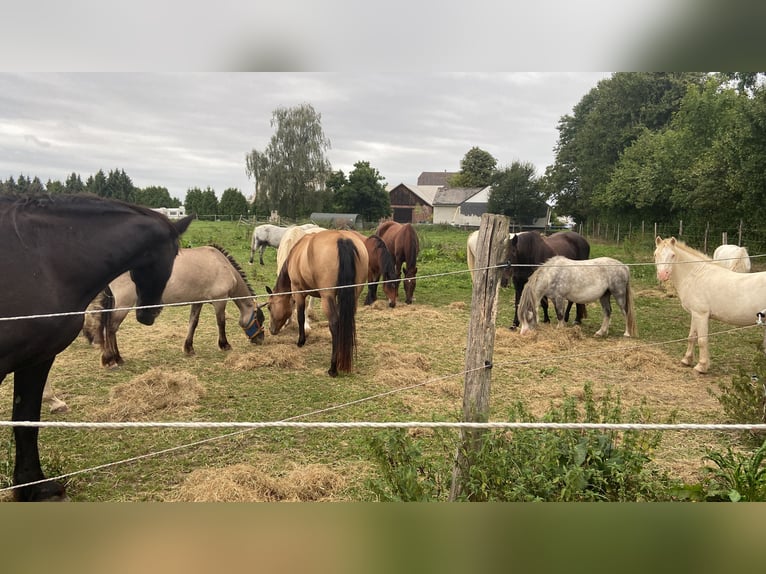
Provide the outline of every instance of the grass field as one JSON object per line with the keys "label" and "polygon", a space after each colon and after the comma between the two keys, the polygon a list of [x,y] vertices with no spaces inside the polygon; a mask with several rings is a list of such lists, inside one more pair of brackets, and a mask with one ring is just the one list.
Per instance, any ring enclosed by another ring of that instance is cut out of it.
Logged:
{"label": "grass field", "polygon": [[[79,338],[56,360],[50,378],[58,395],[68,403],[71,411],[60,416],[43,412],[43,420],[271,421],[292,418],[309,421],[358,421],[459,420],[462,407],[463,369],[472,290],[465,260],[467,231],[439,226],[419,226],[421,250],[415,303],[390,309],[382,302],[357,310],[359,347],[354,372],[329,379],[330,335],[321,315],[314,320],[306,347],[298,349],[296,328],[266,338],[263,346],[251,346],[237,325],[236,307],[228,305],[228,337],[234,349],[226,354],[216,347],[216,327],[211,307],[203,309],[192,358],[182,354],[189,308],[166,308],[153,327],[140,326],[131,315],[120,328],[119,339],[125,366],[110,371],[100,368],[98,351]],[[508,328],[513,316],[513,289],[501,290],[498,308],[491,402],[491,420],[506,420],[510,405],[521,400],[538,415],[567,395],[578,395],[589,382],[597,393],[618,392],[625,406],[647,405],[647,422],[664,422],[673,414],[677,422],[727,422],[713,391],[741,370],[749,367],[764,335],[759,327],[711,337],[711,371],[703,377],[680,365],[690,320],[671,290],[657,283],[652,262],[653,238],[648,236],[617,245],[592,242],[591,257],[610,256],[628,263],[646,263],[632,268],[639,333],[637,340],[623,340],[624,321],[616,309],[608,338],[593,339],[602,317],[599,304],[591,304],[583,327],[541,326],[533,336],[523,337]],[[41,457],[47,476],[69,473],[174,448],[169,452],[71,476],[67,491],[73,500],[92,501],[193,500],[373,500],[364,482],[378,471],[369,458],[368,439],[373,430],[256,430],[235,433],[209,430],[91,430],[43,429],[40,434]],[[248,264],[251,228],[230,222],[194,222],[182,242],[187,247],[216,243],[226,248],[242,266],[257,294],[265,298],[265,286],[274,287],[276,251],[267,249],[264,266]],[[681,480],[697,481],[706,448],[728,444],[729,437],[720,433],[667,431],[654,462]],[[11,430],[7,430],[0,460],[0,479],[9,480],[13,462]],[[12,379],[0,387],[0,416],[11,419]],[[730,327],[712,322],[711,334]]]}

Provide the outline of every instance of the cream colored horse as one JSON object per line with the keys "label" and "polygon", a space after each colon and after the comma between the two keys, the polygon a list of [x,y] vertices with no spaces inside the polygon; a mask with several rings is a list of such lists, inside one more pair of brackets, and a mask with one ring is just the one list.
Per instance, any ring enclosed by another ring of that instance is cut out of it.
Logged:
{"label": "cream colored horse", "polygon": [[710,365],[708,338],[710,318],[737,326],[754,325],[758,315],[766,306],[766,272],[754,273],[736,273],[714,263],[711,258],[679,241],[674,237],[663,239],[657,236],[654,254],[657,277],[662,282],[671,281],[677,291],[681,305],[692,315],[687,348],[681,363],[690,367],[694,361],[694,346],[696,342],[699,350],[699,360],[693,369],[699,373],[706,373]]}
{"label": "cream colored horse", "polygon": [[736,272],[749,273],[751,270],[751,261],[747,249],[736,245],[731,245],[725,244],[720,246],[714,251],[713,258],[719,265]]}

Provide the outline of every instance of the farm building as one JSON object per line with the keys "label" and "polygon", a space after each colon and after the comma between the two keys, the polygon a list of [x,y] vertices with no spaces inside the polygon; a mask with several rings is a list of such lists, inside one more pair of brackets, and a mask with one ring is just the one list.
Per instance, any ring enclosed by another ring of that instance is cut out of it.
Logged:
{"label": "farm building", "polygon": [[421,223],[432,221],[433,205],[433,199],[439,186],[420,186],[401,183],[388,189],[393,213],[393,220],[400,223]]}
{"label": "farm building", "polygon": [[434,197],[433,208],[433,224],[448,224],[458,226],[478,227],[481,221],[481,217],[487,210],[487,204],[489,199],[490,185],[483,188],[454,188],[444,187],[439,189]]}
{"label": "farm building", "polygon": [[434,197],[439,189],[448,185],[448,179],[458,173],[442,171],[440,172],[421,172],[415,185],[402,183],[387,187],[390,197],[390,201],[393,212],[393,220],[400,223],[424,223],[432,221]]}
{"label": "farm building", "polygon": [[327,213],[322,213],[316,212],[311,214],[310,221],[322,227],[340,229],[346,228],[355,229],[363,229],[364,223],[361,214]]}

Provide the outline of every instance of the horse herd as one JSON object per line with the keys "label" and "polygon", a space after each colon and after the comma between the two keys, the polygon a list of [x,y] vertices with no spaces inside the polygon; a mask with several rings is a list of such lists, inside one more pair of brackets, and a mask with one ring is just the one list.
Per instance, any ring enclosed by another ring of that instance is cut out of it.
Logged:
{"label": "horse herd", "polygon": [[[381,223],[372,239],[352,231],[302,229],[279,269],[276,283],[265,306],[256,304],[244,273],[224,249],[213,247],[179,249],[179,239],[191,222],[192,216],[174,222],[147,208],[91,196],[0,196],[0,293],[0,321],[14,321],[13,328],[0,329],[0,381],[14,372],[12,421],[38,422],[49,371],[57,355],[68,347],[82,329],[102,345],[102,362],[108,366],[122,362],[114,336],[127,307],[135,305],[138,322],[151,325],[167,302],[192,303],[185,352],[193,354],[193,337],[202,303],[211,302],[216,309],[221,349],[228,348],[224,327],[224,305],[232,297],[240,312],[239,324],[253,343],[264,340],[263,306],[270,310],[270,333],[276,333],[296,311],[299,331],[298,345],[305,343],[305,307],[307,296],[320,298],[332,336],[332,353],[329,374],[350,370],[356,336],[354,323],[357,300],[365,283],[369,284],[367,302],[375,301],[375,286],[382,275],[388,304],[395,307],[402,272],[406,303],[412,302],[416,281],[419,241],[411,224]],[[626,318],[626,336],[636,336],[628,266],[608,258],[589,259],[589,244],[575,232],[563,232],[546,238],[538,233],[526,232],[510,236],[506,274],[517,288],[516,315],[523,333],[535,328],[538,301],[552,299],[559,322],[566,320],[566,305],[578,304],[577,322],[585,316],[584,304],[600,299],[605,317],[597,335],[607,335],[610,297],[614,296]],[[766,273],[735,273],[675,239],[656,238],[655,261],[658,279],[675,283],[682,305],[693,315],[684,364],[692,365],[694,342],[699,344],[698,372],[705,372],[709,365],[707,320],[711,317],[740,326],[754,322],[757,313],[766,313]],[[46,479],[39,464],[38,429],[33,423],[14,426],[15,458],[13,478],[17,500],[65,500],[65,487],[57,480]],[[92,314],[99,320],[84,326],[83,313],[91,303],[111,312]],[[266,241],[254,233],[251,256]],[[469,268],[473,268],[469,238]]]}

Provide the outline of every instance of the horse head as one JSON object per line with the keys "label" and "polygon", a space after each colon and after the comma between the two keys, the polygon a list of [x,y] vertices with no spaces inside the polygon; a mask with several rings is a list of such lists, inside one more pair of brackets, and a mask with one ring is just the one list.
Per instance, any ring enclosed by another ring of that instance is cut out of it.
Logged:
{"label": "horse head", "polygon": [[195,216],[191,215],[170,224],[175,228],[177,234],[172,241],[158,241],[142,253],[138,261],[130,271],[130,276],[136,286],[137,302],[136,317],[139,322],[146,325],[152,325],[162,309],[160,305],[163,292],[170,277],[179,247],[178,237],[185,232]]}
{"label": "horse head", "polygon": [[270,317],[269,324],[269,330],[270,334],[275,335],[281,330],[291,316],[293,311],[293,299],[289,293],[274,293],[270,287],[266,286],[266,290],[269,295],[269,299],[266,305],[268,308]]}
{"label": "horse head", "polygon": [[261,307],[267,306],[269,304],[255,304],[252,314],[248,321],[243,327],[245,333],[253,344],[262,344],[264,339],[265,333],[264,327],[265,323],[265,317]]}
{"label": "horse head", "polygon": [[410,267],[408,265],[405,269],[405,277],[403,282],[403,286],[405,293],[405,301],[407,304],[411,304],[413,300],[414,293],[416,286],[416,282],[417,266]]}
{"label": "horse head", "polygon": [[658,235],[655,240],[656,248],[654,252],[654,258],[657,271],[656,272],[657,279],[662,282],[669,280],[672,272],[673,265],[676,255],[674,250],[676,243],[675,236],[664,240]]}

